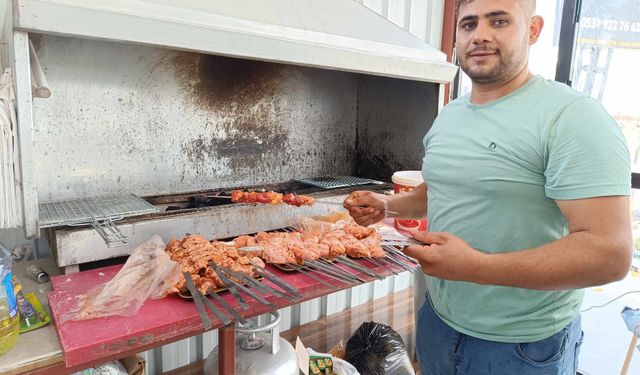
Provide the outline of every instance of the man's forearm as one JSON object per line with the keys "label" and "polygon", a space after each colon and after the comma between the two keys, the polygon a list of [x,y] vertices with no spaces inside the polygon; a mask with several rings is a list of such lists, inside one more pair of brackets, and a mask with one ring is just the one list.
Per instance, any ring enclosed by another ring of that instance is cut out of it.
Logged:
{"label": "man's forearm", "polygon": [[488,254],[482,257],[480,262],[473,273],[472,282],[540,290],[561,290],[581,288],[609,283],[623,278],[628,272],[631,260],[631,246],[630,239],[623,238],[616,241],[586,231],[573,233],[561,239],[536,248],[508,253],[494,254]]}
{"label": "man's forearm", "polygon": [[398,212],[400,217],[406,219],[422,219],[426,217],[427,213],[427,187],[425,184],[421,184],[413,189],[412,191],[392,195],[386,197],[387,205],[387,210]]}

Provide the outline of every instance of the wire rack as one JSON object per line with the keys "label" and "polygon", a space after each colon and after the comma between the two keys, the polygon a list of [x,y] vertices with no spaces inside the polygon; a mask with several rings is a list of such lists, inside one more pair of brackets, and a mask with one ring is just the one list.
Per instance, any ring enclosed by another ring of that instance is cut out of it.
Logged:
{"label": "wire rack", "polygon": [[95,220],[104,220],[109,219],[113,220],[133,216],[157,212],[157,208],[141,198],[131,194],[100,197],[44,203],[39,205],[39,222],[41,228],[65,225],[73,225],[85,223],[90,223]]}
{"label": "wire rack", "polygon": [[301,179],[297,179],[297,181],[314,186],[326,189],[330,189],[346,187],[363,185],[372,184],[382,184],[383,182],[378,181],[370,179],[350,176],[341,176],[337,177],[322,177]]}

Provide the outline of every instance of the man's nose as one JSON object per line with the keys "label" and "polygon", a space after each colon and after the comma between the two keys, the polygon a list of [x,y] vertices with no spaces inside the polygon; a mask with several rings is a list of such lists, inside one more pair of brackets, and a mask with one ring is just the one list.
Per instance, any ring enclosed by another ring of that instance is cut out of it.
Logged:
{"label": "man's nose", "polygon": [[484,22],[480,22],[476,27],[473,34],[472,39],[473,44],[480,44],[488,42],[492,40],[494,31],[492,27]]}

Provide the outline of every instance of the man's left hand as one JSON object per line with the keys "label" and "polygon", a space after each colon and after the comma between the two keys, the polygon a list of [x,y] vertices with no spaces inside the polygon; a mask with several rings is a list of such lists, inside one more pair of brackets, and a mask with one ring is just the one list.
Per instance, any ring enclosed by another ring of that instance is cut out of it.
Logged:
{"label": "man's left hand", "polygon": [[426,245],[424,246],[417,245],[405,247],[403,251],[407,255],[417,260],[420,264],[424,273],[438,278],[450,280],[477,282],[477,275],[481,272],[481,268],[488,255],[476,250],[472,248],[463,240],[449,233],[439,232],[425,232],[411,231],[412,237]]}

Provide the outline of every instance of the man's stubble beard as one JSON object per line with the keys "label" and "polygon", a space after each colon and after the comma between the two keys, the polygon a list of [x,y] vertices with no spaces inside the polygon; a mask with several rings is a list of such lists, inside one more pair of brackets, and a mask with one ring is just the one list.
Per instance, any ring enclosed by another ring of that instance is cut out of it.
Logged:
{"label": "man's stubble beard", "polygon": [[[521,51],[515,50],[508,54],[503,54],[501,49],[496,49],[496,54],[498,61],[496,65],[490,70],[486,72],[483,68],[479,71],[474,72],[469,69],[469,65],[465,62],[472,58],[467,55],[465,60],[460,59],[460,67],[474,83],[491,83],[503,81],[507,81],[514,77],[522,68],[526,60],[527,52],[526,50]],[[519,51],[520,55],[516,55]]]}

